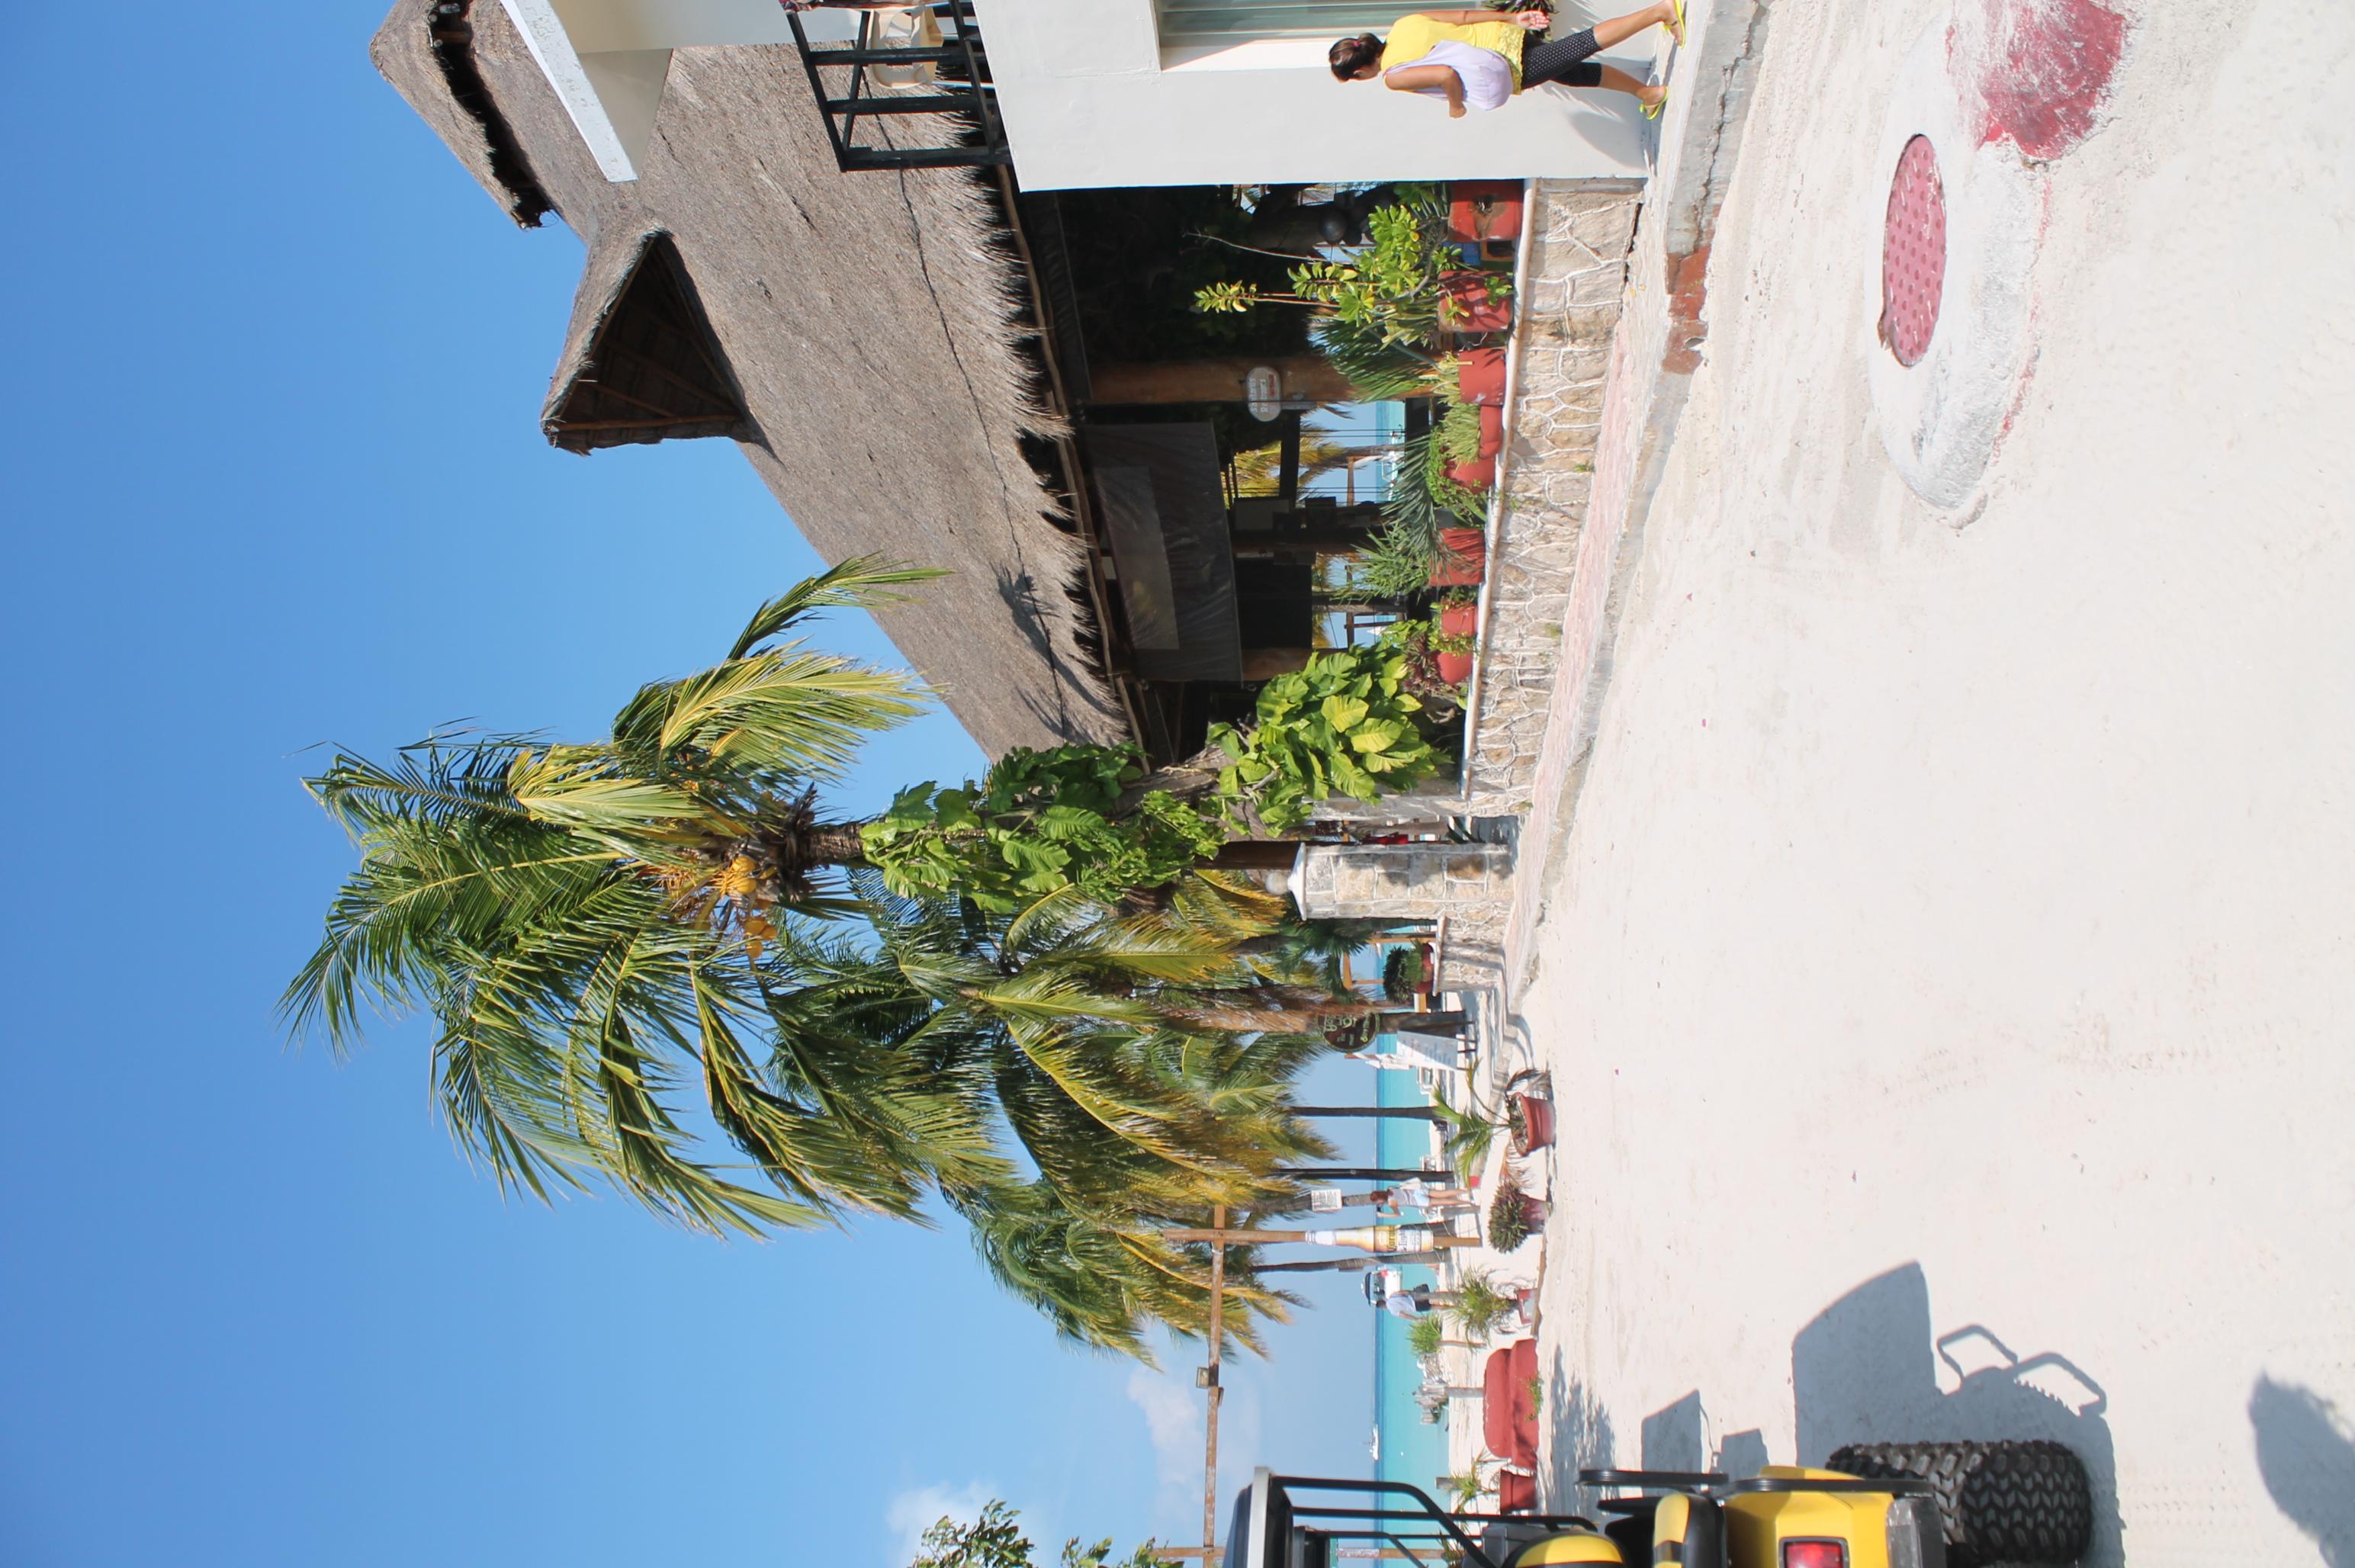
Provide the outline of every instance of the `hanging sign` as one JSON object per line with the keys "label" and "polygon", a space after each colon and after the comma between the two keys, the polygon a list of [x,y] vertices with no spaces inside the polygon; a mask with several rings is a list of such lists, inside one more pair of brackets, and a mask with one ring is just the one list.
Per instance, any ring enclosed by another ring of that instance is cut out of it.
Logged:
{"label": "hanging sign", "polygon": [[1263,366],[1252,368],[1247,374],[1245,385],[1248,411],[1253,418],[1263,421],[1273,421],[1283,412],[1283,398],[1280,376],[1273,368]]}

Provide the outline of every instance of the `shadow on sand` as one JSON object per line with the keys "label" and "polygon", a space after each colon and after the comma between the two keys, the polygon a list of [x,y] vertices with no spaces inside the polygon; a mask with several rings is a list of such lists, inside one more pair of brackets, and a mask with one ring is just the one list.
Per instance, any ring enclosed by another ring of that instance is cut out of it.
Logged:
{"label": "shadow on sand", "polygon": [[[1926,1284],[1919,1264],[1908,1264],[1874,1278],[1847,1293],[1800,1331],[1793,1345],[1793,1381],[1798,1459],[1819,1465],[1834,1448],[1849,1442],[2053,1439],[2078,1453],[2091,1477],[2094,1507],[2094,1543],[2087,1564],[2115,1564],[2123,1562],[2113,1440],[2105,1416],[2107,1398],[2091,1378],[2061,1355],[2047,1352],[2021,1358],[1987,1328],[1973,1324],[1934,1338]],[[1950,1392],[1941,1390],[1936,1366],[1943,1360],[1957,1384]]]}
{"label": "shadow on sand", "polygon": [[2259,1467],[2268,1491],[2282,1512],[2317,1543],[2326,1568],[2355,1568],[2355,1438],[2334,1405],[2307,1390],[2259,1378],[2248,1405]]}

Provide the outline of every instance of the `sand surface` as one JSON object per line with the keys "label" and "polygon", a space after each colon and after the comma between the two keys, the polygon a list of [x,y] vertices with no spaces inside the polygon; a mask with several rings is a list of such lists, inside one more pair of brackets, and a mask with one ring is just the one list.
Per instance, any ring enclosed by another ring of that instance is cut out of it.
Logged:
{"label": "sand surface", "polygon": [[1816,0],[1775,5],[1754,110],[1710,263],[1710,340],[1647,530],[1599,731],[1520,1017],[1554,1072],[1562,1121],[1544,1310],[1554,1481],[1583,1464],[1811,1461],[1856,1436],[2061,1435],[2093,1465],[2102,1512],[2097,1563],[2355,1562],[2355,7],[2268,1],[2237,10],[2144,5],[2092,135],[2042,169],[2030,302],[2034,359],[1966,527],[1909,492],[1882,446],[1870,378],[1891,87],[1939,5]]}

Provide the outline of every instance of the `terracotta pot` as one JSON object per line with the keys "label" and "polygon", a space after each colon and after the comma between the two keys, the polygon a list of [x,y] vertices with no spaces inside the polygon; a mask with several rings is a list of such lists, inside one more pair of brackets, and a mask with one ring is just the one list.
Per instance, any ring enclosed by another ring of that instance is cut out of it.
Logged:
{"label": "terracotta pot", "polygon": [[1523,1154],[1550,1146],[1554,1137],[1554,1108],[1551,1102],[1516,1094],[1512,1101],[1521,1114],[1526,1137],[1513,1139],[1516,1153]]}
{"label": "terracotta pot", "polygon": [[1434,657],[1439,678],[1451,686],[1461,686],[1472,677],[1475,662],[1473,654],[1439,653]]}
{"label": "terracotta pot", "polygon": [[1510,299],[1494,298],[1489,292],[1489,274],[1471,270],[1448,272],[1442,275],[1443,298],[1441,307],[1442,325],[1458,333],[1477,333],[1508,329],[1513,321]]}
{"label": "terracotta pot", "polygon": [[1442,605],[1438,624],[1443,635],[1472,636],[1476,635],[1478,621],[1478,607],[1476,602]]}
{"label": "terracotta pot", "polygon": [[1505,396],[1506,362],[1503,351],[1492,347],[1462,351],[1457,357],[1457,397],[1459,401],[1476,404],[1501,404]]}
{"label": "terracotta pot", "polygon": [[1494,460],[1490,457],[1480,457],[1466,462],[1452,464],[1447,471],[1448,476],[1459,484],[1476,490],[1487,488],[1494,483],[1496,475]]}
{"label": "terracotta pot", "polygon": [[1501,452],[1504,441],[1503,411],[1499,405],[1482,405],[1479,410],[1480,433],[1479,454],[1484,457],[1493,457]]}
{"label": "terracotta pot", "polygon": [[1470,241],[1511,240],[1519,236],[1523,213],[1523,187],[1518,181],[1454,181],[1448,188],[1451,201],[1449,229],[1451,239]]}
{"label": "terracotta pot", "polygon": [[[1433,587],[1476,587],[1485,580],[1485,536],[1480,529],[1463,528],[1442,528],[1440,537],[1441,559],[1428,580]],[[1493,464],[1484,464],[1490,471],[1488,477],[1493,478]],[[1458,465],[1459,469],[1473,465]]]}

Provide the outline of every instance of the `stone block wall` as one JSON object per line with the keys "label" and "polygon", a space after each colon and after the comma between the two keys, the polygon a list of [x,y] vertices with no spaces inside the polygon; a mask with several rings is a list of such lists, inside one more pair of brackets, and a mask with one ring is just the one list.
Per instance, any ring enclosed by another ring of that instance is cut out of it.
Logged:
{"label": "stone block wall", "polygon": [[1375,918],[1405,921],[1432,921],[1494,909],[1510,899],[1511,851],[1497,844],[1423,841],[1395,845],[1320,845],[1305,847],[1291,884],[1302,915],[1311,919]]}
{"label": "stone block wall", "polygon": [[1560,659],[1562,622],[1591,486],[1611,345],[1625,297],[1627,257],[1640,204],[1640,187],[1625,182],[1544,181],[1538,184],[1526,220],[1530,226],[1529,251],[1517,298],[1513,397],[1499,481],[1504,499],[1490,531],[1488,576],[1465,785],[1465,803],[1476,815],[1513,816],[1526,811]]}

